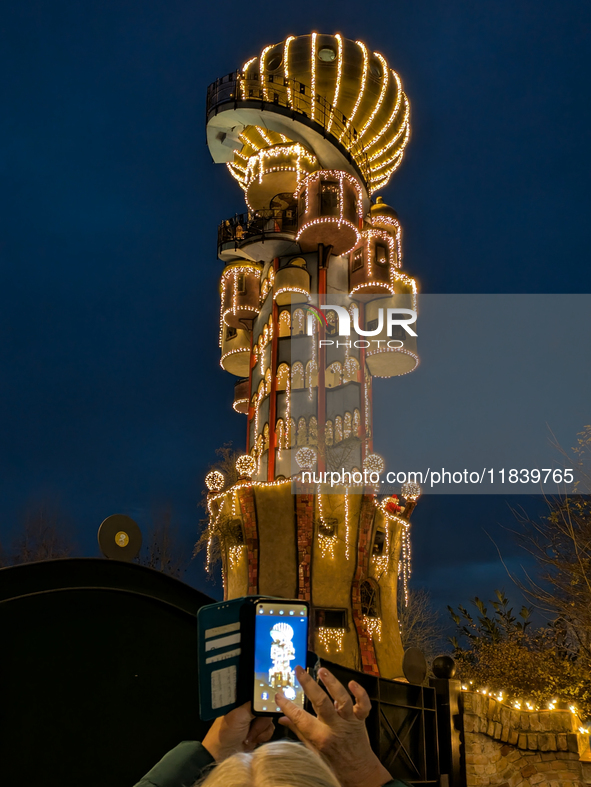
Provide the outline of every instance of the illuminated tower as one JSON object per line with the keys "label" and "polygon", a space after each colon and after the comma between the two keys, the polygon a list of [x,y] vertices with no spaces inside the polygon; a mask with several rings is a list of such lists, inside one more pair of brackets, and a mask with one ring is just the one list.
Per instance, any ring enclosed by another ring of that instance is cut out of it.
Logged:
{"label": "illuminated tower", "polygon": [[[247,453],[239,461],[240,481],[229,487],[221,474],[208,476],[209,537],[220,541],[226,598],[254,593],[310,600],[313,611],[313,649],[320,655],[347,666],[389,678],[401,675],[402,654],[396,602],[399,573],[405,589],[410,568],[409,517],[421,489],[408,483],[397,497],[378,500],[377,487],[361,483],[362,469],[383,470],[383,461],[373,450],[371,377],[394,377],[413,371],[418,362],[414,337],[388,334],[382,319],[388,308],[416,307],[416,281],[401,271],[401,229],[395,212],[372,194],[385,187],[401,162],[410,131],[408,102],[399,78],[381,54],[370,52],[362,42],[314,33],[267,46],[240,69],[212,83],[207,95],[207,141],[214,161],[225,164],[244,192],[247,210],[221,223],[218,234],[218,254],[224,265],[220,283],[220,329],[221,367],[237,377],[233,408],[247,418]],[[341,487],[304,481],[301,473],[348,470]],[[338,305],[368,339],[339,336]]]}

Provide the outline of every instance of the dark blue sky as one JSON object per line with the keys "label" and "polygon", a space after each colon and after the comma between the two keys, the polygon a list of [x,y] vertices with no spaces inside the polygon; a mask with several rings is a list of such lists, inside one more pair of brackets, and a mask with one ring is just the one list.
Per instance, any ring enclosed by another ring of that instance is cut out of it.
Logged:
{"label": "dark blue sky", "polygon": [[[153,505],[171,503],[189,548],[195,536],[204,471],[220,443],[244,440],[244,419],[231,411],[232,379],[218,367],[217,222],[243,208],[241,193],[222,166],[212,164],[205,144],[204,105],[207,84],[238,66],[268,43],[315,30],[361,39],[384,55],[399,72],[411,101],[413,134],[404,163],[382,196],[397,209],[403,225],[404,266],[428,293],[590,293],[589,151],[590,5],[578,2],[494,2],[428,0],[369,5],[349,2],[210,4],[154,0],[81,3],[50,1],[6,4],[2,11],[0,147],[2,202],[0,244],[0,380],[1,422],[0,539],[8,539],[26,507],[36,500],[54,498],[72,518],[82,553],[96,554],[95,529],[108,514],[122,511],[147,525]],[[507,581],[483,527],[496,533],[509,560],[517,554],[498,524],[511,519],[503,498],[428,498],[417,508],[413,528],[416,582],[432,587],[438,603],[463,601]]]}

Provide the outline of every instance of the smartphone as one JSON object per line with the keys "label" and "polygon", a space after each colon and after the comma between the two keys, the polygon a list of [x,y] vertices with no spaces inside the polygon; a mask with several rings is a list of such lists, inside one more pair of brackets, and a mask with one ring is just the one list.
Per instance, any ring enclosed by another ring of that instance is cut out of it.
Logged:
{"label": "smartphone", "polygon": [[275,715],[281,712],[274,700],[275,694],[279,691],[303,709],[305,696],[295,674],[296,664],[306,669],[309,618],[308,603],[278,599],[257,601],[255,607],[254,634],[254,667],[252,701],[253,714],[262,715]]}

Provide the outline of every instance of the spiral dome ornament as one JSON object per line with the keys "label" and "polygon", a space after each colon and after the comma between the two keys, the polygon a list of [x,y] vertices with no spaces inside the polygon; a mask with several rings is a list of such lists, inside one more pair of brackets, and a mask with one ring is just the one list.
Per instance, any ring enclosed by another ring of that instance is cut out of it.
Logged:
{"label": "spiral dome ornament", "polygon": [[[361,175],[369,195],[386,187],[392,175],[400,165],[410,134],[410,107],[399,76],[380,53],[371,51],[363,42],[346,39],[340,35],[312,34],[302,36],[290,36],[281,42],[264,47],[260,53],[246,61],[237,75],[238,81],[232,98],[235,108],[233,125],[221,126],[214,120],[212,133],[208,130],[208,143],[215,160],[225,160],[231,173],[245,189],[252,170],[252,160],[263,149],[281,144],[303,143],[318,159],[322,168],[342,168],[335,160],[329,161],[331,153],[310,135],[306,136],[279,118],[270,122],[265,111],[265,127],[256,122],[261,112],[248,114],[241,106],[261,100],[282,109],[305,116],[308,125],[322,131],[323,136],[329,135],[331,144],[339,146]],[[216,158],[215,139],[234,154],[226,159]]]}

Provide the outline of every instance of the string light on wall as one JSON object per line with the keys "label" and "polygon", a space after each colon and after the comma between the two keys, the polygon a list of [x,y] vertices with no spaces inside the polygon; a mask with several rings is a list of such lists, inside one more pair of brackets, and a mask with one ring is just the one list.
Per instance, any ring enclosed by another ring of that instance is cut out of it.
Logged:
{"label": "string light on wall", "polygon": [[381,554],[374,554],[372,557],[372,562],[376,570],[379,574],[388,573],[390,566],[390,528],[388,519],[386,517],[386,525],[384,531],[384,542],[382,552]]}
{"label": "string light on wall", "polygon": [[[380,130],[369,142],[366,146],[367,151],[371,150],[390,128],[395,119],[398,114],[402,101],[405,101],[405,107],[409,109],[408,102],[405,95],[402,90],[402,84],[399,76],[394,70],[390,69],[390,71],[396,83],[396,92],[397,98],[393,109],[387,121]],[[380,156],[384,150],[383,144],[380,148]],[[403,120],[402,127],[403,127],[407,119],[405,113],[405,119]]]}
{"label": "string light on wall", "polygon": [[287,93],[289,106],[292,106],[292,90],[290,86],[289,61],[289,46],[291,42],[295,39],[295,36],[289,35],[285,41],[284,46],[284,52],[283,56],[284,66],[284,72],[285,82],[287,86]]}
{"label": "string light on wall", "polygon": [[355,105],[338,141],[342,141],[344,134],[352,125],[355,118],[365,90],[367,79],[369,59],[367,49],[362,41],[356,41],[357,46],[361,49],[363,57],[363,67],[361,87],[358,93]]}
{"label": "string light on wall", "polygon": [[227,358],[232,355],[243,353],[248,353],[248,349],[245,347],[241,348],[236,348],[229,351],[222,355],[220,362],[220,366],[225,369],[224,363]]}
{"label": "string light on wall", "polygon": [[263,91],[264,100],[268,100],[268,92],[266,82],[265,65],[265,61],[268,51],[272,48],[272,44],[263,49],[260,57],[259,66],[259,71],[261,83]]}
{"label": "string light on wall", "polygon": [[337,628],[319,627],[317,630],[319,640],[326,652],[331,652],[334,645],[334,652],[341,653],[343,649],[343,642],[346,631],[344,628]]}
{"label": "string light on wall", "polygon": [[394,230],[397,250],[395,267],[401,267],[402,261],[402,257],[401,236],[402,232],[400,224],[394,217],[388,216],[378,215],[373,217],[372,218],[372,223],[377,224],[384,224],[388,226],[392,226]]}
{"label": "string light on wall", "polygon": [[231,568],[233,569],[237,567],[245,551],[244,545],[233,545],[228,548],[228,558]]}
{"label": "string light on wall", "polygon": [[382,104],[387,91],[389,72],[387,62],[381,54],[374,52],[374,56],[379,60],[382,66],[382,74],[383,72],[382,84],[380,94],[373,110],[370,116],[361,130],[358,135],[358,142],[364,136],[374,119]]}
{"label": "string light on wall", "polygon": [[410,531],[410,523],[403,521],[402,533],[401,534],[402,556],[400,569],[402,574],[404,596],[405,602],[405,606],[408,606],[408,588],[411,572],[411,554]]}
{"label": "string light on wall", "polygon": [[[342,38],[338,33],[335,36],[338,44],[337,51],[337,77],[333,101],[333,105],[332,109],[336,109],[338,105],[338,101],[340,89],[342,75],[343,45]],[[327,130],[329,133],[333,123],[334,113],[335,112],[331,111],[329,121],[327,126]]]}
{"label": "string light on wall", "polygon": [[320,525],[318,529],[318,544],[322,558],[328,557],[333,560],[335,556],[335,549],[337,541],[337,529],[335,524],[332,534],[329,534],[330,528],[324,517],[322,496],[320,486],[317,486],[317,496],[319,513]]}
{"label": "string light on wall", "polygon": [[256,55],[250,59],[243,65],[242,69],[242,73],[244,78],[241,82],[241,95],[243,100],[247,99],[246,98],[246,85],[245,81],[247,77],[247,72],[249,68],[257,59]]}
{"label": "string light on wall", "polygon": [[243,410],[239,409],[244,407],[244,405],[248,405],[248,398],[240,398],[242,399],[237,399],[234,401],[232,406],[235,412],[240,413],[242,413],[242,411]]}
{"label": "string light on wall", "polygon": [[311,36],[311,119],[314,120],[315,118],[316,90],[316,47],[317,33],[313,32]]}
{"label": "string light on wall", "polygon": [[346,488],[344,497],[345,517],[345,556],[346,560],[350,560],[350,530],[349,507],[349,490],[350,489]]}
{"label": "string light on wall", "polygon": [[382,623],[381,619],[376,617],[372,617],[365,615],[362,618],[362,623],[371,636],[378,641],[381,641]]}
{"label": "string light on wall", "polygon": [[[416,354],[411,351],[404,348],[393,348],[383,349],[379,348],[375,350],[368,350],[365,355],[368,357],[378,354],[382,352],[394,352],[401,353],[407,355],[411,357],[415,360],[415,366],[407,371],[399,373],[395,376],[403,376],[410,373],[416,369],[419,363],[419,358]],[[374,377],[382,378],[384,376],[375,374],[374,373]]]}

